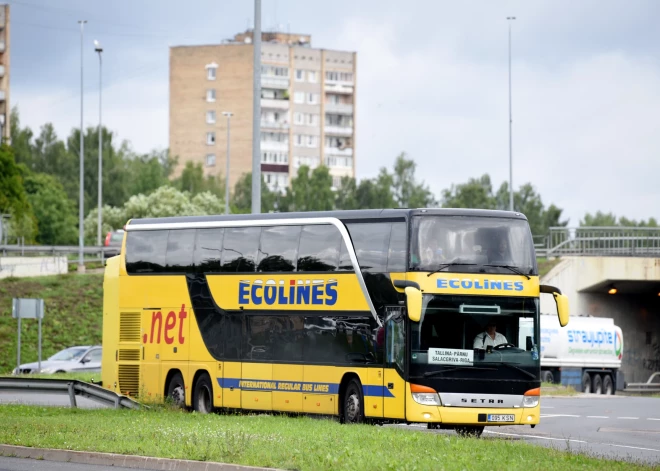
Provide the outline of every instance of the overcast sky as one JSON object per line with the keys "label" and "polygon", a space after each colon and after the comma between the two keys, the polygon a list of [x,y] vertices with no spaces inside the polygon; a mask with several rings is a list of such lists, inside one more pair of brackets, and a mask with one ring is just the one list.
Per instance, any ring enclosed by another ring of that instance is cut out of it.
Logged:
{"label": "overcast sky", "polygon": [[[513,141],[514,187],[530,181],[540,193],[545,204],[555,203],[576,226],[585,212],[608,211],[631,218],[660,217],[660,33],[660,3],[656,0],[626,2],[611,0],[483,1],[262,0],[262,27],[312,34],[312,47],[358,51],[356,164],[358,179],[374,176],[381,165],[391,166],[397,154],[404,151],[418,163],[418,173],[439,198],[442,189],[488,172],[497,188],[508,176],[508,43],[506,15],[518,17],[513,24]],[[104,48],[104,124],[140,152],[168,146],[168,47],[178,45],[219,43],[252,23],[253,0],[11,0],[11,105],[18,105],[22,122],[36,130],[46,122],[53,122],[61,138],[66,136],[80,120],[80,37],[77,19],[87,19],[84,47],[85,126],[98,124],[98,60],[91,41],[99,38]]]}

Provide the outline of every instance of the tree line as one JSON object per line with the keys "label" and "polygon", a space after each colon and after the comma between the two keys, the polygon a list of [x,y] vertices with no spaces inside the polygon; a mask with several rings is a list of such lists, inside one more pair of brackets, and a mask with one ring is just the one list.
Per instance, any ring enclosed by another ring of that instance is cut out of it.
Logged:
{"label": "tree line", "polygon": [[[36,136],[29,127],[21,127],[19,112],[14,108],[11,114],[11,146],[5,143],[0,146],[0,213],[12,215],[8,227],[10,237],[22,237],[26,242],[47,245],[74,245],[78,239],[79,159],[80,129],[73,129],[65,141],[58,138],[51,123],[43,125]],[[390,171],[383,166],[375,177],[358,180],[351,177],[343,177],[339,188],[333,189],[329,169],[323,165],[313,169],[302,165],[284,193],[272,193],[262,180],[261,212],[319,211],[338,209],[355,209],[437,207],[500,209],[509,209],[509,190],[506,181],[495,189],[488,174],[443,189],[439,201],[425,182],[417,178],[415,161],[401,152]],[[205,176],[201,163],[187,162],[179,176],[172,176],[178,160],[166,150],[157,150],[144,154],[135,153],[128,141],[119,142],[112,131],[102,127],[103,149],[103,233],[122,227],[130,218],[214,214],[224,213],[224,176]],[[96,244],[99,129],[91,126],[84,131],[84,230],[86,244]],[[553,204],[546,206],[532,184],[526,183],[514,191],[514,209],[526,215],[534,235],[546,235],[549,227],[566,225],[562,209]],[[598,211],[592,215],[587,213],[580,222],[581,226],[622,226],[657,227],[657,220],[634,221]],[[251,209],[251,173],[245,173],[230,192],[231,213],[249,213]]]}

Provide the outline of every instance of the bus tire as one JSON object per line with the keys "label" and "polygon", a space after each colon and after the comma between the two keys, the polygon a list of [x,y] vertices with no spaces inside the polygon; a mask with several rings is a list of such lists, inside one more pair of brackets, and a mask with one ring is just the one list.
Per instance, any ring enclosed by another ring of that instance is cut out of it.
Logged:
{"label": "bus tire", "polygon": [[484,428],[483,426],[458,426],[454,428],[458,435],[463,438],[478,438],[482,435]]}
{"label": "bus tire", "polygon": [[582,392],[588,394],[592,392],[592,385],[591,376],[587,373],[585,372],[582,377]]}
{"label": "bus tire", "polygon": [[361,384],[356,378],[352,378],[347,384],[342,400],[342,410],[340,418],[341,423],[349,424],[360,423],[364,423],[364,401]]}
{"label": "bus tire", "polygon": [[175,372],[168,382],[166,397],[177,408],[185,409],[185,385],[182,376],[180,372]]}
{"label": "bus tire", "polygon": [[601,375],[597,374],[596,373],[593,377],[592,381],[593,387],[593,393],[596,394],[602,394],[603,390],[603,384]]}
{"label": "bus tire", "polygon": [[208,375],[203,372],[196,381],[193,393],[193,408],[197,413],[206,414],[213,412],[213,387]]}
{"label": "bus tire", "polygon": [[602,393],[605,395],[613,395],[614,389],[612,378],[610,375],[605,375],[603,379],[603,386]]}

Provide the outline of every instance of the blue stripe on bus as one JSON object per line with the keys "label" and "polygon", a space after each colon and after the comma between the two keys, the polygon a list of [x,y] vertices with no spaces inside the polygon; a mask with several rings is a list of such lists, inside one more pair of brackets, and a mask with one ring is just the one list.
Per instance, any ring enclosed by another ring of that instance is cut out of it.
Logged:
{"label": "blue stripe on bus", "polygon": [[[331,394],[338,394],[339,390],[339,384],[333,383],[282,381],[254,379],[222,378],[217,378],[218,385],[222,388],[232,388],[244,390],[261,391],[300,392],[308,393]],[[395,397],[388,389],[382,386],[364,385],[363,390],[364,396],[377,397],[386,397],[391,398]]]}

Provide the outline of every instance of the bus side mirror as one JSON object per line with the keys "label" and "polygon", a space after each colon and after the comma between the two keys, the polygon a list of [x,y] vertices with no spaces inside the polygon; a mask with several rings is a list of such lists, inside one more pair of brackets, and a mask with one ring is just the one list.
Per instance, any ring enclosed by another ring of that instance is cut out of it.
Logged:
{"label": "bus side mirror", "polygon": [[569,308],[568,299],[565,295],[555,292],[551,294],[553,294],[557,306],[557,310],[560,326],[565,327],[569,322]]}
{"label": "bus side mirror", "polygon": [[408,286],[405,288],[405,292],[407,300],[407,305],[408,315],[409,319],[413,322],[419,322],[421,317],[422,303],[422,295],[421,290],[415,287]]}
{"label": "bus side mirror", "polygon": [[554,298],[556,303],[559,322],[561,327],[565,327],[569,321],[569,309],[568,298],[564,295],[561,292],[558,288],[548,285],[540,285],[540,293],[547,293],[552,294]]}

